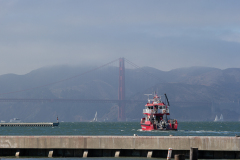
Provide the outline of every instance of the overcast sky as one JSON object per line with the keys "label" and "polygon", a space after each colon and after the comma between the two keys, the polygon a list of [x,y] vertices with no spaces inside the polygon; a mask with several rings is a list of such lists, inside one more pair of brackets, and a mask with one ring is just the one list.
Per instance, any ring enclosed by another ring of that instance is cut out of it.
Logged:
{"label": "overcast sky", "polygon": [[124,57],[133,62],[139,66],[149,66],[166,71],[181,67],[199,66],[214,67],[222,69],[229,68],[240,68],[240,1],[222,0],[181,1],[151,0],[38,0],[0,0],[0,75],[10,73],[21,74],[25,74],[40,67],[65,64],[71,65],[95,64],[100,65],[109,62],[120,57]]}

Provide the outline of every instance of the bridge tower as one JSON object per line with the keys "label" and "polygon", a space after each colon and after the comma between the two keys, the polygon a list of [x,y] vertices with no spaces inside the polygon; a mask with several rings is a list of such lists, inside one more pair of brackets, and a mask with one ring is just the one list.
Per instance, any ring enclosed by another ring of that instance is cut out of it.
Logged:
{"label": "bridge tower", "polygon": [[125,104],[126,106],[124,99],[125,101],[125,71],[124,58],[120,58],[119,61],[119,82],[118,95],[119,105],[118,117],[118,121],[126,121],[125,110]]}

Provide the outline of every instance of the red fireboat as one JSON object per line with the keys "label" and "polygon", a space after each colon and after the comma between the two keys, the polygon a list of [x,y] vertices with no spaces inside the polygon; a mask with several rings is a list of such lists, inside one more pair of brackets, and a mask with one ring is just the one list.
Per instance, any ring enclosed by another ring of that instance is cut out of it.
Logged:
{"label": "red fireboat", "polygon": [[[161,96],[159,97],[156,93],[153,99],[149,99],[149,95],[153,95],[151,94],[146,94],[148,97],[148,102],[145,106],[145,109],[143,109],[143,113],[145,117],[141,119],[141,126],[142,130],[146,131],[157,130],[177,130],[178,124],[177,120],[175,119],[168,119],[170,116],[169,107],[170,105],[166,94],[164,94],[165,98],[165,103],[161,101]],[[167,100],[168,105],[164,104],[166,103]]]}

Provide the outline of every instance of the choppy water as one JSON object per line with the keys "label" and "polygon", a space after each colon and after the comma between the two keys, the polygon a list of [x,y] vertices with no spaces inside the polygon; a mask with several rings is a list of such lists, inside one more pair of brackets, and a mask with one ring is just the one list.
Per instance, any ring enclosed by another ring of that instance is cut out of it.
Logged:
{"label": "choppy water", "polygon": [[231,136],[240,135],[240,122],[179,122],[178,131],[141,131],[141,127],[139,122],[62,122],[59,126],[55,127],[0,127],[0,135],[110,135],[131,136],[134,134],[141,136],[166,136],[170,135],[179,136]]}

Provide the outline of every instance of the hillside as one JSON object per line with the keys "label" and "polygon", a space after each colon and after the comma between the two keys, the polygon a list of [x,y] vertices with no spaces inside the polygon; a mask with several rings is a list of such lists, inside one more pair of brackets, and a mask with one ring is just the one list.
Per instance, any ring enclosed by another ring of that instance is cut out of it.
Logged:
{"label": "hillside", "polygon": [[[143,95],[157,90],[160,94],[167,93],[170,101],[171,107],[172,117],[176,118],[183,121],[212,121],[216,115],[222,114],[226,120],[233,121],[238,121],[240,117],[239,101],[240,95],[240,69],[236,68],[232,68],[221,70],[216,68],[200,67],[180,68],[166,72],[149,67],[135,69],[126,69],[126,99],[145,100],[148,98]],[[90,74],[84,73],[94,67],[80,67],[56,66],[54,67],[46,67],[35,70],[25,75],[20,75],[8,74],[0,76],[0,93],[14,92],[10,94],[1,94],[0,98],[40,98],[57,99],[61,98],[72,99],[118,99],[118,67],[112,67],[105,68],[100,71],[96,71]],[[117,104],[105,103],[82,103],[72,102],[32,103],[28,102],[16,103],[6,103],[0,102],[0,119],[7,121],[13,117],[17,117],[27,122],[46,121],[55,121],[57,114],[61,121],[88,121],[92,119],[97,110],[99,120],[109,119],[111,121],[116,121],[118,116],[118,108]],[[145,104],[128,104],[126,110],[127,120],[139,120],[142,116],[142,110]],[[22,92],[15,92],[14,91],[26,90]]]}

